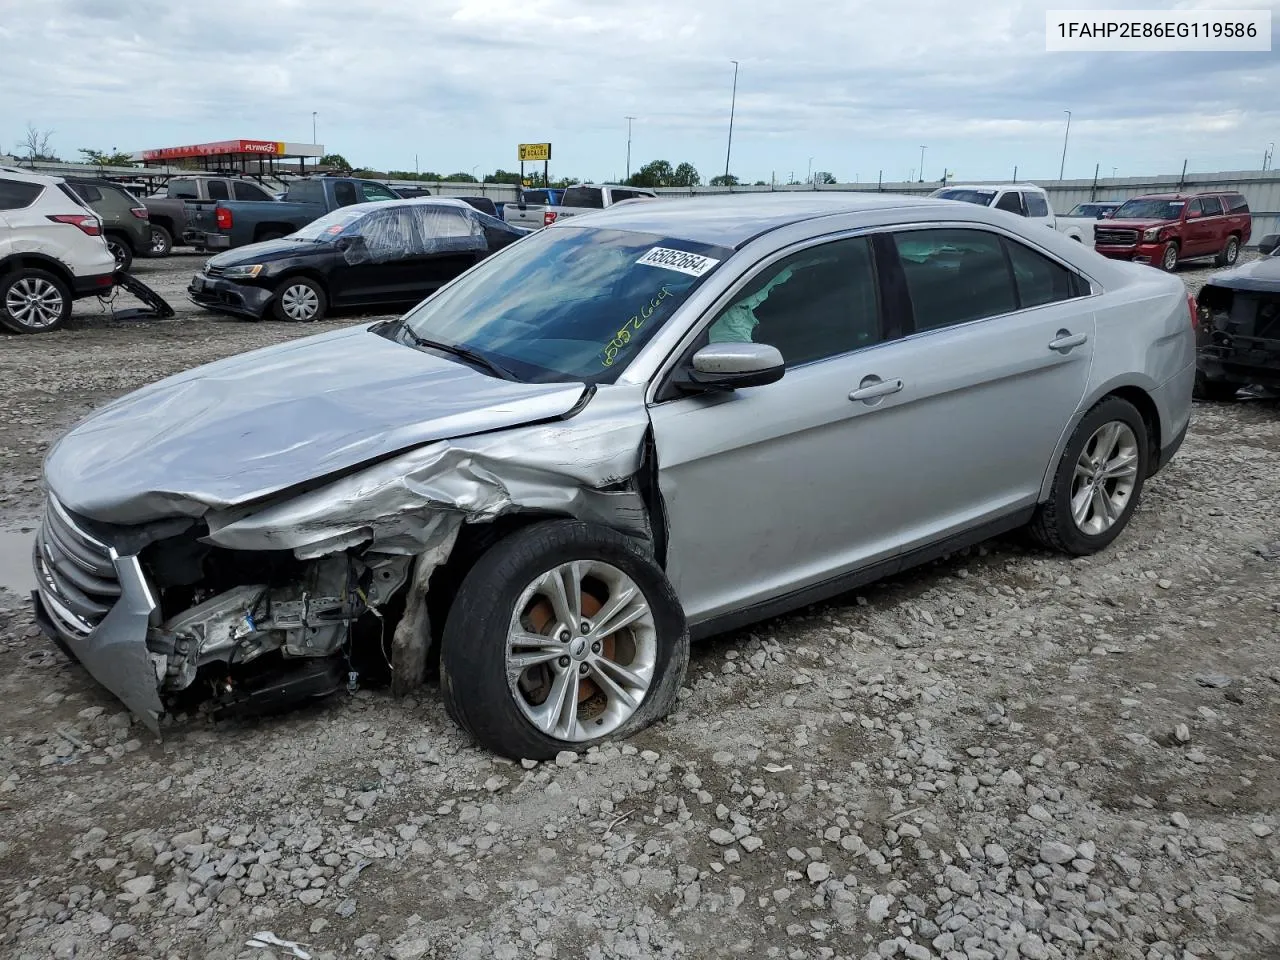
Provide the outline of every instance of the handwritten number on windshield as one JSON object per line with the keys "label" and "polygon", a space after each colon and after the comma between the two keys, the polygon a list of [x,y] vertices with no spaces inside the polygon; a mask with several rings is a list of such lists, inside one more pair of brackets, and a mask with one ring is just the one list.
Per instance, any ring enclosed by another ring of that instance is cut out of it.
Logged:
{"label": "handwritten number on windshield", "polygon": [[602,359],[602,366],[608,367],[612,365],[621,349],[629,344],[634,333],[638,333],[644,325],[656,311],[661,302],[672,294],[664,285],[658,294],[649,301],[639,312],[628,319],[619,329],[613,338],[604,348]]}

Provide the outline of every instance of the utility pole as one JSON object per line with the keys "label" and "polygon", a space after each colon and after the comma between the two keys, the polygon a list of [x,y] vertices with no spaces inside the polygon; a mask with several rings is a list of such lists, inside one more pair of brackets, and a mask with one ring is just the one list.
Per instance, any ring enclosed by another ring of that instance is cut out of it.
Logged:
{"label": "utility pole", "polygon": [[316,124],[317,112],[313,110],[312,115],[312,142],[313,144],[317,143],[316,132]]}
{"label": "utility pole", "polygon": [[919,182],[923,182],[923,169],[924,155],[926,147],[925,145],[921,145],[921,154],[919,170]]}
{"label": "utility pole", "polygon": [[1065,159],[1069,134],[1070,125],[1072,113],[1070,110],[1064,110],[1067,116],[1066,129],[1064,136],[1064,143],[1060,168],[1059,180],[1063,179],[1065,167]]}
{"label": "utility pole", "polygon": [[731,108],[729,124],[728,141],[726,153],[725,178],[727,183],[729,175],[730,161],[734,115],[736,104],[736,84],[738,75],[739,63],[737,60],[730,60],[734,65],[734,74],[731,98]]}
{"label": "utility pole", "polygon": [[812,162],[814,158],[809,156],[808,163],[807,182],[810,182],[812,185],[813,179]]}
{"label": "utility pole", "polygon": [[626,161],[627,179],[629,180],[631,173],[630,156],[631,158],[632,126],[632,121],[637,118],[633,116],[626,116],[627,124],[627,138]]}
{"label": "utility pole", "polygon": [[1271,142],[1264,154],[1264,158],[1262,168],[1263,171],[1267,171],[1271,166],[1274,148],[1274,142]]}

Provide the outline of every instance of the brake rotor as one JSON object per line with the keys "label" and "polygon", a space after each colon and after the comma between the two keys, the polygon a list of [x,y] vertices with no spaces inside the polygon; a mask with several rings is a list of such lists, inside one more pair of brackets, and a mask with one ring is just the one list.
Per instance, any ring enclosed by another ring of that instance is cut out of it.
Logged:
{"label": "brake rotor", "polygon": [[[545,598],[540,598],[528,608],[527,616],[534,632],[546,636],[550,636],[556,624],[556,620],[553,607]],[[597,695],[603,695],[593,680],[588,677],[580,676],[577,702],[581,704]],[[582,614],[588,619],[594,617],[602,607],[602,603],[590,594],[583,592],[581,600]],[[602,655],[610,659],[614,658],[616,643],[612,634],[602,639]]]}

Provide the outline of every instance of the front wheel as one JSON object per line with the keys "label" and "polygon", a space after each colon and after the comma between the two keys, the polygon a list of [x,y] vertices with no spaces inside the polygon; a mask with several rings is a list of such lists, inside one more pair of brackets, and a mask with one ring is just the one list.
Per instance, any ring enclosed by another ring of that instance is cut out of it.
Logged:
{"label": "front wheel", "polygon": [[1218,266],[1229,266],[1235,264],[1238,258],[1239,248],[1239,238],[1230,235],[1224,248],[1215,258],[1215,264]]}
{"label": "front wheel", "polygon": [[1113,395],[1100,401],[1085,415],[1068,441],[1054,476],[1048,500],[1039,507],[1029,529],[1044,546],[1075,556],[1091,555],[1105,548],[1125,529],[1136,507],[1149,469],[1149,442],[1146,425],[1137,409],[1127,401]]}
{"label": "front wheel", "polygon": [[316,282],[304,277],[287,278],[281,285],[271,307],[277,319],[290,322],[313,322],[321,319],[325,314],[327,307],[327,299],[325,293]]}
{"label": "front wheel", "polygon": [[474,566],[463,581],[447,617],[441,647],[441,684],[447,709],[455,721],[489,749],[511,758],[550,759],[563,750],[581,750],[604,741],[628,737],[666,715],[674,706],[689,658],[689,635],[680,602],[662,571],[637,542],[609,529],[577,521],[559,520],[532,525],[495,544]]}
{"label": "front wheel", "polygon": [[1170,241],[1166,245],[1163,251],[1161,262],[1161,268],[1168,272],[1172,272],[1176,269],[1179,257],[1179,249],[1177,243]]}

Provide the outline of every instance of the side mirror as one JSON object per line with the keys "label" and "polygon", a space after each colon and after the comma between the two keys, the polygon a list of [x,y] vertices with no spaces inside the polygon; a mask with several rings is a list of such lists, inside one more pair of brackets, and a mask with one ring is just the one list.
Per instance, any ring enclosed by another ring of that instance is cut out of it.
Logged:
{"label": "side mirror", "polygon": [[687,373],[686,386],[711,390],[728,390],[769,384],[781,379],[785,371],[785,361],[777,348],[767,344],[736,342],[711,343],[698,350],[692,357],[691,368]]}
{"label": "side mirror", "polygon": [[1191,210],[1187,214],[1187,219],[1194,219],[1201,218],[1204,214],[1200,211]]}

